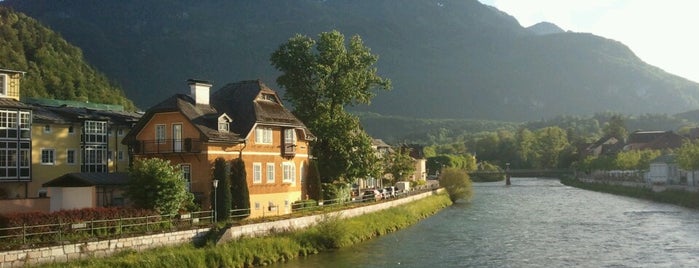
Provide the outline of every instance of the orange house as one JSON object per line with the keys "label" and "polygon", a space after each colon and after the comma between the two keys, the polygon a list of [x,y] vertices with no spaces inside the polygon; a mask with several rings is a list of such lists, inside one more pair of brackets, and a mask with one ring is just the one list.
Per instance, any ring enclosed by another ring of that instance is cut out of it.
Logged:
{"label": "orange house", "polygon": [[156,157],[170,160],[172,164],[180,167],[191,191],[203,208],[209,208],[211,202],[213,161],[219,157],[229,160],[240,157],[245,161],[252,217],[291,213],[291,203],[302,199],[302,188],[310,152],[309,143],[314,137],[302,122],[283,106],[277,93],[259,81],[245,81],[228,84],[210,95],[210,82],[189,79],[190,95],[177,94],[150,108],[138,123],[124,139],[124,143],[129,145],[134,158]]}

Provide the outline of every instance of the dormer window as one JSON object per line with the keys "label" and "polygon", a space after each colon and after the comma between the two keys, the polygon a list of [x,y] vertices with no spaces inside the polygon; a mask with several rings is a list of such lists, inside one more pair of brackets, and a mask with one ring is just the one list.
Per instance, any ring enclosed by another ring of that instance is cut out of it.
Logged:
{"label": "dormer window", "polygon": [[218,118],[218,131],[220,132],[224,132],[226,133],[230,131],[230,122],[232,122],[232,119],[224,113]]}
{"label": "dormer window", "polygon": [[264,100],[276,102],[276,98],[275,98],[274,94],[262,93],[261,96],[262,99]]}

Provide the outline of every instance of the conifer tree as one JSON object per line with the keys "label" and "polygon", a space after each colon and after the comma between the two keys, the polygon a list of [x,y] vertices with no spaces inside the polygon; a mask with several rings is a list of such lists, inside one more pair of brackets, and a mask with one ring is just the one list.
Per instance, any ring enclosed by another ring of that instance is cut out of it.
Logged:
{"label": "conifer tree", "polygon": [[[214,164],[214,168],[213,179],[218,181],[218,187],[215,189],[217,197],[215,201],[216,203],[214,207],[216,210],[216,216],[218,221],[224,221],[230,219],[230,213],[232,202],[232,197],[228,163],[226,163],[225,159],[219,157],[215,160]],[[212,202],[214,201],[212,198]]]}
{"label": "conifer tree", "polygon": [[[236,218],[243,218],[249,216],[250,203],[250,199],[246,176],[245,163],[241,158],[238,158],[233,160],[232,159],[230,171],[231,185],[230,189],[232,197],[232,209],[235,210],[232,215]],[[247,211],[243,210],[247,208]]]}

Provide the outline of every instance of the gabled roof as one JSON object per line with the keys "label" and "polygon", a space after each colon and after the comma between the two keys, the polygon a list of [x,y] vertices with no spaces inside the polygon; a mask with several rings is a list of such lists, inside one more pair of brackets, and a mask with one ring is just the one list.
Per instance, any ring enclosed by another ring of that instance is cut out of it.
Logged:
{"label": "gabled roof", "polygon": [[234,83],[230,83],[213,93],[210,99],[212,106],[216,107],[219,112],[224,112],[233,118],[233,123],[230,130],[248,137],[256,124],[280,126],[290,127],[299,129],[303,131],[303,138],[307,140],[314,139],[314,137],[304,124],[283,106],[276,92],[268,87],[259,80],[250,80]]}
{"label": "gabled roof", "polygon": [[60,106],[54,107],[55,106],[35,105],[31,106],[34,110],[33,117],[34,115],[33,121],[40,123],[49,123],[68,124],[76,122],[80,122],[87,120],[108,121],[112,124],[130,127],[137,122],[141,115],[137,113],[124,111],[102,110],[98,110],[81,107]]}
{"label": "gabled roof", "polygon": [[118,186],[127,184],[129,180],[128,173],[121,172],[117,173],[68,173],[43,184],[42,187],[78,187],[101,186]]}
{"label": "gabled roof", "polygon": [[638,131],[629,135],[629,142],[625,145],[624,149],[627,150],[653,149],[658,150],[673,148],[679,148],[684,143],[685,138],[677,134],[672,131]]}
{"label": "gabled roof", "polygon": [[166,112],[179,112],[184,116],[199,130],[201,137],[210,142],[238,143],[243,141],[238,134],[230,132],[218,132],[218,117],[221,113],[210,105],[201,104],[197,104],[191,96],[183,94],[176,94],[150,108],[132,130],[127,135],[124,139],[123,143],[127,143],[135,139],[136,134],[140,132],[155,114]]}

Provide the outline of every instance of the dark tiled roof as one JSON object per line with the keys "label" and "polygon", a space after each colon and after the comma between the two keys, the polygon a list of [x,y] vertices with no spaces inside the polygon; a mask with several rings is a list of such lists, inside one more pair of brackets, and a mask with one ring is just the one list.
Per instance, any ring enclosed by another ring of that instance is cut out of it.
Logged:
{"label": "dark tiled roof", "polygon": [[183,94],[176,94],[150,108],[142,118],[125,138],[123,142],[126,143],[135,139],[135,136],[156,113],[167,112],[181,112],[200,132],[203,138],[210,142],[216,142],[235,143],[242,142],[239,135],[235,131],[231,129],[232,132],[224,133],[218,131],[218,117],[220,113],[210,105],[196,104],[194,99],[191,96]]}
{"label": "dark tiled roof", "polygon": [[[304,133],[306,139],[313,139],[314,137],[303,123],[284,107],[275,91],[274,91],[258,80],[250,80],[225,85],[211,96],[212,105],[217,108],[220,112],[224,112],[230,116],[233,120],[231,130],[242,135],[248,135],[256,124],[284,126],[292,127],[301,129]],[[260,94],[268,94],[274,98],[270,100],[259,98]]]}
{"label": "dark tiled roof", "polygon": [[77,187],[100,186],[118,186],[127,184],[129,179],[128,173],[123,173],[68,173],[48,182],[42,184],[42,187]]}
{"label": "dark tiled roof", "polygon": [[31,109],[32,107],[28,105],[11,98],[0,98],[0,107],[5,108],[27,109]]}
{"label": "dark tiled roof", "polygon": [[104,121],[108,120],[112,124],[130,127],[142,116],[140,114],[132,112],[105,110],[96,110],[88,108],[61,106],[56,107],[48,106],[33,105],[34,112],[33,115],[34,116],[33,121],[40,123],[64,123],[81,122],[84,120],[100,120]]}

